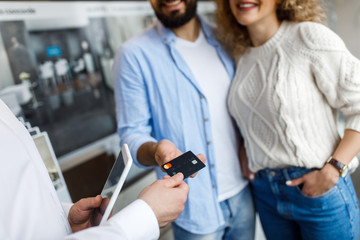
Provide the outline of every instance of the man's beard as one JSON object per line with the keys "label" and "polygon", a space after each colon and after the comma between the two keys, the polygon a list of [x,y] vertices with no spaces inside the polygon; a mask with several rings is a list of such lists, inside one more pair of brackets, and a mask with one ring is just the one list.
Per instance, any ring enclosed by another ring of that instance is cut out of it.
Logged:
{"label": "man's beard", "polygon": [[159,11],[155,11],[156,16],[163,25],[168,28],[177,28],[182,26],[189,22],[196,14],[197,8],[197,1],[195,0],[190,0],[186,5],[185,13],[181,14],[179,14],[179,10],[175,10],[171,12],[171,16],[168,16],[164,14]]}

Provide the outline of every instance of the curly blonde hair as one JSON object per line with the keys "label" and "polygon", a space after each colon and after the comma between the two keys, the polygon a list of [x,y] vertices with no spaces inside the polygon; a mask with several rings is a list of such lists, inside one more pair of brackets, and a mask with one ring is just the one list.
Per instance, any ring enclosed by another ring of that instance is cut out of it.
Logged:
{"label": "curly blonde hair", "polygon": [[[251,46],[250,38],[246,27],[239,24],[233,15],[230,7],[229,0],[215,0],[217,7],[216,17],[217,19],[217,36],[219,40],[224,46],[225,49],[235,58],[239,57],[242,54]],[[326,16],[323,7],[323,0],[283,0],[277,7],[277,16],[280,21],[285,20],[298,22],[309,21],[321,23],[325,22]]]}

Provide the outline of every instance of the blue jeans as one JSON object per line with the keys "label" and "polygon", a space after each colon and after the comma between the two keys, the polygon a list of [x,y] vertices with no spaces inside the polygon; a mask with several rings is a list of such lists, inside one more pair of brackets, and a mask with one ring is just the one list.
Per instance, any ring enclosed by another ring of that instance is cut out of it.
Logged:
{"label": "blue jeans", "polygon": [[267,169],[257,172],[253,185],[254,198],[256,208],[259,214],[262,226],[267,239],[272,240],[287,239],[285,240],[300,239],[312,240],[351,239],[358,240],[359,234],[359,203],[349,174],[344,178],[339,178],[338,182],[328,191],[320,196],[312,197],[303,194],[301,190],[301,185],[296,187],[289,187],[284,183],[289,180],[298,178],[313,170],[296,167],[291,167],[284,169]]}
{"label": "blue jeans", "polygon": [[255,215],[253,202],[251,190],[248,184],[244,189],[235,196],[221,202],[220,203],[223,214],[226,224],[222,226],[216,231],[213,233],[203,235],[201,234],[196,234],[189,232],[173,223],[172,226],[175,240],[250,240],[254,239],[255,229]]}

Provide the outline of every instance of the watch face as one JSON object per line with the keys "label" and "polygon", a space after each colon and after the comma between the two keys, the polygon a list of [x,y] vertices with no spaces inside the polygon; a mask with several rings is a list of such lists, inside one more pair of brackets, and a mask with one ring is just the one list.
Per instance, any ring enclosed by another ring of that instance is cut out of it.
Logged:
{"label": "watch face", "polygon": [[346,166],[342,169],[341,173],[341,177],[345,177],[347,175],[348,171],[349,170],[347,166]]}

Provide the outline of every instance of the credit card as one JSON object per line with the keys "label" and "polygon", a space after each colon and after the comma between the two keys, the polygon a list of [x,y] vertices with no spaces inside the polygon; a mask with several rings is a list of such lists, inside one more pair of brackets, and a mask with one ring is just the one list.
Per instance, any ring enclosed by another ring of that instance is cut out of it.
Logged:
{"label": "credit card", "polygon": [[168,162],[162,165],[162,168],[171,176],[175,175],[179,172],[183,173],[184,177],[184,179],[188,177],[205,167],[205,164],[190,151],[187,152]]}

